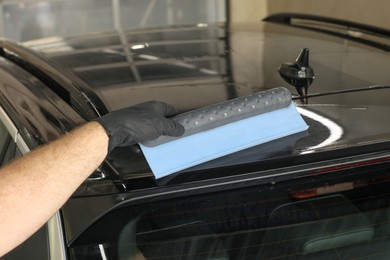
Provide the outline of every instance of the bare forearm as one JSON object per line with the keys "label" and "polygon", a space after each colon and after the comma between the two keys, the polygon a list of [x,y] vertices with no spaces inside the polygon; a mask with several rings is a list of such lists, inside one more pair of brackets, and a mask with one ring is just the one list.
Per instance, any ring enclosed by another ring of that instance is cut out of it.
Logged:
{"label": "bare forearm", "polygon": [[106,156],[108,144],[108,137],[101,125],[95,122],[87,124],[57,140],[32,152],[7,166],[0,171],[0,256],[5,253],[24,240],[40,227],[61,207],[80,184],[96,169]]}
{"label": "bare forearm", "polygon": [[49,144],[34,151],[0,170],[0,257],[26,239],[40,227],[60,208],[76,189],[98,166],[104,159],[108,151],[112,151],[115,147],[132,145],[155,139],[162,135],[179,136],[184,133],[184,127],[176,122],[166,118],[177,112],[172,106],[161,102],[152,101],[111,112],[73,131],[69,134]]}

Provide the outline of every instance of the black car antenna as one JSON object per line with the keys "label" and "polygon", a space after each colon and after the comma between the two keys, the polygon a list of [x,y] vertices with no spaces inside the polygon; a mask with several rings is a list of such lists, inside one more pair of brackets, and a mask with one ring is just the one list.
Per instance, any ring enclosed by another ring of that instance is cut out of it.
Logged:
{"label": "black car antenna", "polygon": [[300,97],[301,103],[307,103],[308,89],[311,84],[315,78],[314,70],[309,64],[309,48],[304,48],[299,54],[295,62],[296,63],[283,63],[280,67],[278,71],[281,77],[288,83],[295,87]]}
{"label": "black car antenna", "polygon": [[390,85],[372,85],[372,86],[357,88],[351,88],[342,90],[338,90],[321,93],[316,93],[310,94],[303,96],[293,96],[292,99],[295,100],[301,100],[302,98],[306,99],[308,98],[324,96],[341,94],[346,93],[356,92],[373,90],[384,89],[390,89]]}
{"label": "black car antenna", "polygon": [[308,94],[308,89],[311,84],[315,78],[314,70],[309,64],[309,49],[307,48],[302,49],[294,63],[283,63],[278,70],[281,77],[288,83],[295,87],[299,95],[292,98],[294,100],[300,100],[302,104],[308,104],[308,98],[324,96],[355,92],[372,90],[385,89],[390,88],[390,85],[374,85],[366,87],[356,88],[352,88],[319,93]]}

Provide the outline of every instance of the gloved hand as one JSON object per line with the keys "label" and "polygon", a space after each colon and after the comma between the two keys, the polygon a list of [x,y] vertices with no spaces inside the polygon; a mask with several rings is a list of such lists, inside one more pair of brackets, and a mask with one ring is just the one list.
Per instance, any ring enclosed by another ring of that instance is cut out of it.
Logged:
{"label": "gloved hand", "polygon": [[132,145],[155,139],[162,135],[175,136],[175,137],[180,136],[184,133],[184,126],[165,117],[173,115],[177,112],[173,107],[165,103],[154,101],[150,101],[126,108],[111,112],[94,120],[101,124],[109,137],[109,143],[108,152],[111,152],[115,147]]}

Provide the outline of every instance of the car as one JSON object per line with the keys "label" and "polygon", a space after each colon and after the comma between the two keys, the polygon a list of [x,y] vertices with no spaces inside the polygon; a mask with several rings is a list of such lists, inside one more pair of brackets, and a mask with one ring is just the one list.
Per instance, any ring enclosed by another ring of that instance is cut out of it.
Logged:
{"label": "car", "polygon": [[[373,26],[321,16],[290,13],[274,13],[255,25],[230,27],[226,24],[198,24],[112,31],[64,37],[54,37],[17,43],[4,39],[0,41],[0,111],[2,143],[1,161],[2,165],[70,131],[76,127],[111,111],[150,100],[157,100],[173,104],[181,113],[283,85],[290,90],[298,111],[309,126],[307,131],[288,136],[207,162],[159,179],[154,177],[141,151],[136,147],[117,147],[79,188],[60,210],[36,233],[23,244],[6,255],[3,259],[54,259],[58,260],[137,259],[388,259],[390,255],[390,195],[388,191],[390,167],[390,88],[389,30]],[[302,64],[295,60],[302,52],[308,58],[303,67],[313,72],[305,78],[307,85],[292,84],[298,80],[284,75],[282,68],[302,69]]]}

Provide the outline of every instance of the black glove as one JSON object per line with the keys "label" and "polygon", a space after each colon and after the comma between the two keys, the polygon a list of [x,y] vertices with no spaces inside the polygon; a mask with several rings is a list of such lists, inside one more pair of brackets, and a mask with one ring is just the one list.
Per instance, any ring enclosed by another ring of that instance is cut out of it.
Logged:
{"label": "black glove", "polygon": [[175,137],[180,136],[184,133],[184,126],[165,117],[173,115],[177,112],[172,106],[161,102],[153,101],[149,102],[143,103],[130,107],[111,112],[94,120],[101,124],[109,137],[109,143],[108,152],[111,152],[115,147],[132,145],[155,139],[162,135],[175,136]]}

